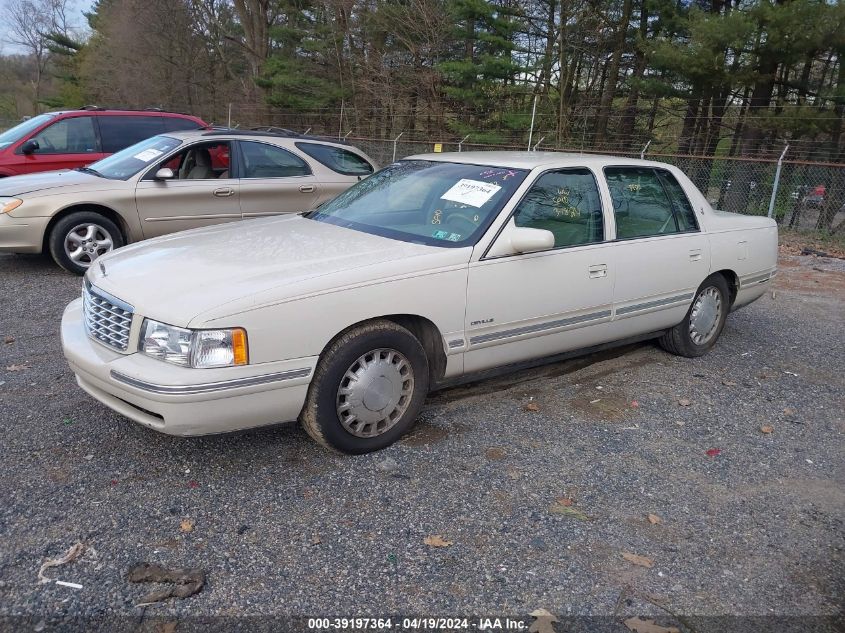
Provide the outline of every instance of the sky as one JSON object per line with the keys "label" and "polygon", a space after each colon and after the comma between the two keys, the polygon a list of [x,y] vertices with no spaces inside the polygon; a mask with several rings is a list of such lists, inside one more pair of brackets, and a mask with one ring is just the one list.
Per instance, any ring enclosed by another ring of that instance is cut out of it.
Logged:
{"label": "sky", "polygon": [[[93,4],[93,0],[70,0],[68,14],[75,28],[81,29],[86,26],[86,22],[83,13],[91,8]],[[3,32],[4,29],[0,29],[0,54],[21,54],[27,52],[24,48],[7,41]],[[0,0],[0,24],[5,23],[5,11],[8,0]]]}

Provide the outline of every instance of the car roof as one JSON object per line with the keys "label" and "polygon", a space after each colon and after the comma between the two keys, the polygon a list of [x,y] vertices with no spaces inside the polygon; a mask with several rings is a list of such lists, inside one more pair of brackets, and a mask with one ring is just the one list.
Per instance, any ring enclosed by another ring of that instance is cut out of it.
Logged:
{"label": "car roof", "polygon": [[182,140],[193,140],[199,138],[206,138],[210,141],[219,140],[232,140],[237,139],[241,140],[270,141],[281,146],[291,146],[297,142],[315,143],[339,146],[360,151],[352,144],[346,141],[324,137],[310,136],[295,134],[283,134],[272,132],[218,128],[202,128],[194,130],[183,130],[163,133],[161,134]]}
{"label": "car roof", "polygon": [[474,151],[470,152],[454,152],[419,154],[406,157],[406,159],[427,160],[499,167],[526,169],[557,167],[594,167],[598,168],[610,165],[627,165],[668,167],[665,163],[609,155],[559,152],[510,151]]}
{"label": "car roof", "polygon": [[78,109],[52,111],[41,113],[53,116],[78,116],[83,115],[92,116],[101,116],[124,115],[175,117],[201,120],[200,117],[186,113],[166,111],[153,108],[140,110],[130,109],[110,109],[91,107],[86,107]]}

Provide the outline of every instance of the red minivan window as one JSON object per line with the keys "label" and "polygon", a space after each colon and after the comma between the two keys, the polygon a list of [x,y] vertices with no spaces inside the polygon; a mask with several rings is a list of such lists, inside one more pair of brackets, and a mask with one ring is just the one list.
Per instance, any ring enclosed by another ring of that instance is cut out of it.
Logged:
{"label": "red minivan window", "polygon": [[149,137],[172,131],[198,129],[206,126],[205,122],[193,116],[161,112],[145,112],[81,110],[38,115],[0,134],[0,177],[45,171],[82,167],[101,159]]}

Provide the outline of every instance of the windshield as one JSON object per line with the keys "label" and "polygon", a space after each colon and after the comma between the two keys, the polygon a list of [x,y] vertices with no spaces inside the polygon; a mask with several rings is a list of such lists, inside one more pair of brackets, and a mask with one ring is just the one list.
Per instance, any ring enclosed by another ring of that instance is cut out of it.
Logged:
{"label": "windshield", "polygon": [[0,134],[0,149],[7,147],[26,136],[39,127],[56,117],[51,114],[41,114],[24,121]]}
{"label": "windshield", "polygon": [[395,163],[357,184],[307,216],[312,219],[400,240],[431,245],[455,247],[474,244],[527,175],[525,170],[421,160],[407,160]]}
{"label": "windshield", "polygon": [[167,136],[154,136],[129,147],[108,157],[94,163],[85,169],[103,177],[113,179],[126,180],[157,161],[162,156],[179,146],[183,141]]}

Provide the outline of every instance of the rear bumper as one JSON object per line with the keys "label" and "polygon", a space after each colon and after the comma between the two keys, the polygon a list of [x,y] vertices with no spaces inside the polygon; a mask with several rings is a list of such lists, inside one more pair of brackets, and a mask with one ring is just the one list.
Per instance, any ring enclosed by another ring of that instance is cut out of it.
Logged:
{"label": "rear bumper", "polygon": [[45,231],[50,219],[49,217],[16,218],[3,212],[0,216],[0,252],[31,253],[41,253]]}
{"label": "rear bumper", "polygon": [[192,369],[173,366],[137,353],[121,354],[89,338],[83,327],[81,300],[76,300],[66,308],[62,321],[61,334],[64,353],[80,387],[90,395],[113,410],[136,422],[160,432],[183,436],[201,435],[233,431],[270,424],[295,420],[301,411],[317,358],[303,358],[243,367],[212,370]]}

